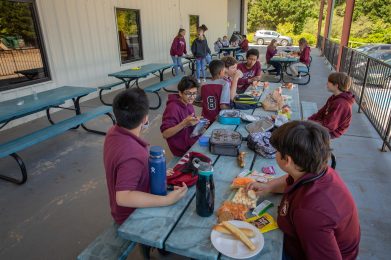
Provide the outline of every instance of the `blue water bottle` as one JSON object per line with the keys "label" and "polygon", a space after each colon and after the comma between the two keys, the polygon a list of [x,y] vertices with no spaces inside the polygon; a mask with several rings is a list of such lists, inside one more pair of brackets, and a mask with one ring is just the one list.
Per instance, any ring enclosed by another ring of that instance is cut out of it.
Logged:
{"label": "blue water bottle", "polygon": [[149,165],[150,183],[150,190],[152,194],[158,195],[162,195],[162,196],[167,194],[166,171],[166,161],[163,148],[159,146],[151,146],[150,149]]}

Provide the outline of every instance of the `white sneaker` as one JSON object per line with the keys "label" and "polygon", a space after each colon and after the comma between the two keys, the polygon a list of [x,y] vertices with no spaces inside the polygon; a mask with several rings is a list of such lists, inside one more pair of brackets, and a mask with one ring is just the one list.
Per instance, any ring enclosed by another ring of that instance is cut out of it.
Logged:
{"label": "white sneaker", "polygon": [[205,78],[201,80],[203,81],[201,82],[204,82],[205,84],[206,80]]}
{"label": "white sneaker", "polygon": [[199,79],[196,80],[198,81],[196,82],[201,83],[201,80]]}

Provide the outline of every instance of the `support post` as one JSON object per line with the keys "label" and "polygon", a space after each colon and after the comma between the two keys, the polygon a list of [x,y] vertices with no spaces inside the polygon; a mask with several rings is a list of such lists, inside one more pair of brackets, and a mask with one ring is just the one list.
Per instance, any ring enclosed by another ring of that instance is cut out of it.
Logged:
{"label": "support post", "polygon": [[[318,25],[317,36],[321,34],[321,30],[323,18],[324,6],[325,0],[321,0],[320,7],[319,16]],[[318,46],[319,46],[322,44],[318,42],[317,45]],[[319,40],[319,37],[318,38]]]}
{"label": "support post", "polygon": [[339,50],[338,59],[336,67],[336,71],[339,71],[341,63],[342,51],[343,47],[348,45],[348,41],[349,41],[352,19],[354,8],[355,0],[347,0],[346,3],[345,13],[344,18],[342,32]]}
{"label": "support post", "polygon": [[321,51],[322,51],[322,57],[324,54],[324,50],[326,38],[327,40],[329,37],[329,33],[331,26],[331,18],[333,10],[333,4],[334,0],[328,0],[327,14],[326,19],[324,33],[324,37],[323,39]]}

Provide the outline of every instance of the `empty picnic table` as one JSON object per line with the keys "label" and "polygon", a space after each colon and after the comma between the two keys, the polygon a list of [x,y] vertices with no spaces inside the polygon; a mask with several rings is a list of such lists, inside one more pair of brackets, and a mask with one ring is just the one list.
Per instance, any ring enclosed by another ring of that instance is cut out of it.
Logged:
{"label": "empty picnic table", "polygon": [[[27,172],[26,167],[23,161],[17,153],[24,149],[62,133],[70,129],[75,129],[80,126],[87,131],[103,135],[105,135],[105,132],[90,129],[85,126],[84,123],[98,116],[105,114],[109,116],[114,123],[114,119],[110,113],[111,109],[105,106],[97,107],[86,112],[82,112],[80,106],[80,99],[89,94],[96,91],[97,89],[85,87],[65,86],[5,101],[0,102],[0,129],[12,121],[41,111],[46,111],[47,118],[51,125],[10,141],[0,144],[0,158],[11,156],[16,160],[22,173],[22,179],[20,180],[3,175],[0,175],[1,179],[19,184],[23,184],[27,179]],[[52,119],[50,112],[50,108],[61,108],[75,111],[75,116],[71,117],[59,122],[55,123]],[[70,99],[74,103],[74,108],[64,107],[60,106]]]}
{"label": "empty picnic table", "polygon": [[220,48],[220,52],[226,51],[226,52],[230,53],[232,50],[233,54],[233,57],[236,57],[236,52],[240,50],[241,49],[240,46],[230,46],[228,47],[224,47]]}
{"label": "empty picnic table", "polygon": [[[173,205],[160,208],[138,209],[120,226],[118,232],[121,237],[146,245],[159,248],[195,259],[228,259],[216,250],[211,243],[210,236],[212,228],[217,222],[215,214],[206,218],[198,216],[195,210],[196,205],[195,196],[195,187],[190,187],[185,198]],[[240,150],[247,152],[245,159],[246,168],[239,168],[236,157],[221,156],[211,154],[208,147],[201,147],[197,141],[190,150],[202,153],[210,157],[214,165],[215,195],[215,212],[219,208],[222,202],[230,197],[232,191],[230,187],[232,179],[245,169],[255,169],[259,170],[263,167],[273,165],[276,171],[276,177],[286,174],[278,166],[274,159],[266,159],[256,154],[248,148],[246,142],[242,143]],[[283,233],[279,230],[274,230],[264,234],[265,244],[263,250],[252,259],[264,258],[269,259],[281,259],[283,244]],[[291,106],[293,119],[301,119],[301,114],[298,90],[296,86],[293,90],[283,89],[283,94],[292,96]],[[244,122],[239,125],[222,125],[216,120],[203,135],[210,136],[213,129],[235,129],[245,137],[247,135]],[[274,207],[268,211],[273,217],[277,218],[277,206],[279,205],[280,195],[269,195],[261,199],[268,199],[274,203]],[[259,108],[244,111],[249,114],[264,115],[273,113]],[[261,94],[260,101],[281,84],[273,84]],[[177,157],[170,165],[174,166],[178,159]]]}

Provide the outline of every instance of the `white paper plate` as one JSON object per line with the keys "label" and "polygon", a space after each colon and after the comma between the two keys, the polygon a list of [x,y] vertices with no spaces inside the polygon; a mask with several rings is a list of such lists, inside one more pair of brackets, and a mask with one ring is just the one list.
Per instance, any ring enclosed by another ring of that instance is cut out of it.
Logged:
{"label": "white paper plate", "polygon": [[221,253],[229,257],[239,259],[244,259],[252,257],[256,255],[263,249],[264,245],[264,237],[256,227],[248,223],[243,221],[231,220],[229,222],[239,228],[246,228],[251,229],[255,232],[255,237],[250,239],[254,244],[256,248],[254,251],[251,251],[244,243],[230,235],[227,235],[214,230],[212,230],[211,235],[211,241],[214,247]]}

